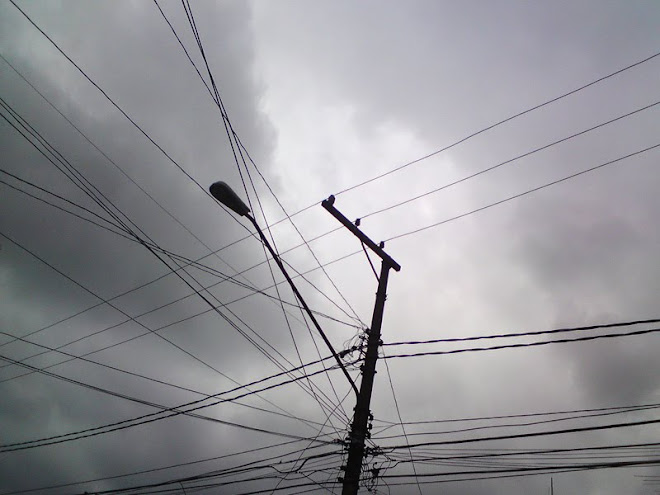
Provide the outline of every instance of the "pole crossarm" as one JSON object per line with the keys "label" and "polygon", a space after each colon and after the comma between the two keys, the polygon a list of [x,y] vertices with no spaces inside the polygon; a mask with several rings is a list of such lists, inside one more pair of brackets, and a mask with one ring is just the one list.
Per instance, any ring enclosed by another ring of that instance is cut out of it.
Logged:
{"label": "pole crossarm", "polygon": [[334,207],[335,196],[331,195],[328,199],[322,201],[321,205],[347,228],[376,254],[391,268],[398,272],[402,267],[388,255],[383,249],[382,244],[378,245],[367,236],[353,223]]}

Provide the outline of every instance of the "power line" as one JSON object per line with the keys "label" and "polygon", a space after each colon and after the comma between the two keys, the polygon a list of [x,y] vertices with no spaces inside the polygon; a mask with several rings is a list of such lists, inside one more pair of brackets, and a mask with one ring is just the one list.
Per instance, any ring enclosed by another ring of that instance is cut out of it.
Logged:
{"label": "power line", "polygon": [[[247,392],[229,399],[221,399],[209,404],[201,404],[210,399],[258,384],[279,376],[286,375],[301,368],[297,368],[242,385],[233,389],[172,407],[167,407],[160,411],[88,429],[45,438],[12,444],[0,445],[0,453],[23,450],[68,442],[121,430],[157,421],[211,407],[222,403],[229,402],[303,380],[308,376],[314,376],[318,374],[327,372],[325,369],[263,387],[257,390]],[[317,438],[313,442],[327,444],[332,444],[337,442],[325,441]],[[307,437],[295,437],[299,439],[312,440]],[[65,377],[61,378],[67,381],[73,380]],[[183,407],[195,406],[184,410]],[[50,375],[50,372],[45,372]]]}
{"label": "power line", "polygon": [[[154,203],[201,244],[211,252],[213,251],[185,225],[170,212],[147,191],[141,186],[122,168],[102,150],[77,126],[42,93],[15,67],[3,56],[0,54],[2,58],[24,82],[28,84],[33,90],[71,126],[93,147],[111,164],[123,175],[139,189]],[[215,256],[233,270],[236,271],[232,266],[223,259],[215,252]]]}
{"label": "power line", "polygon": [[660,328],[649,329],[631,332],[623,333],[606,334],[570,339],[562,339],[539,342],[512,344],[478,348],[458,349],[443,351],[432,351],[416,353],[391,355],[383,357],[383,359],[390,359],[408,357],[415,357],[454,354],[470,352],[477,352],[516,348],[521,348],[563,343],[581,342],[604,339],[643,335],[660,332]]}
{"label": "power line", "polygon": [[[90,186],[111,205],[108,199],[95,187],[69,162],[32,127],[16,112],[2,100],[3,105],[9,109],[17,120],[23,119],[22,126],[50,150],[57,160],[71,172],[75,171],[78,182],[68,175],[33,142],[18,129],[16,129],[54,165],[85,192],[124,227],[127,233],[129,233],[157,258],[163,264],[178,277],[217,313],[274,364],[281,369],[285,369],[270,353],[248,335],[233,321],[227,316],[178,272],[174,269],[137,234],[133,231],[113,212],[102,201],[86,184]],[[226,375],[207,363],[160,334],[153,332],[159,337],[202,364],[223,376],[227,379]],[[231,314],[283,359],[291,364],[284,356],[230,309],[226,308]],[[107,304],[131,319],[139,325],[150,331],[150,329],[144,325],[120,310],[110,302],[106,301]],[[130,219],[115,206],[113,207],[130,223]],[[315,398],[311,382],[308,389]],[[190,277],[201,286],[199,282],[183,268]],[[220,305],[221,303],[212,293],[208,292]],[[303,384],[297,385],[306,390]],[[94,293],[86,289],[89,292],[97,297]],[[144,232],[136,226],[143,234]]]}
{"label": "power line", "polygon": [[[15,180],[27,185],[67,203],[86,212],[87,213],[112,226],[119,229],[124,230],[122,226],[112,222],[104,217],[89,209],[62,196],[46,189],[22,178],[5,170],[0,169],[0,173],[7,175]],[[17,187],[16,186],[0,180],[4,184],[35,199],[37,199],[68,213],[75,215],[82,219],[92,223],[119,235],[129,237],[122,232],[118,232],[106,226],[97,223],[90,219],[78,215],[52,203],[50,203]],[[0,114],[6,121],[8,121],[5,115]]]}
{"label": "power line", "polygon": [[[221,105],[221,100],[216,100],[216,97],[192,59],[181,39],[171,23],[156,0],[153,0],[160,13],[172,32],[172,33],[183,50],[188,60],[194,68],[203,84],[216,105],[220,108],[221,113],[226,126],[228,126],[232,133],[233,137],[236,141],[240,153],[241,149],[242,149],[259,174],[284,213],[288,214],[281,204],[279,200],[275,195],[270,186],[259,170],[256,164],[234,130],[228,118],[224,109]],[[310,281],[303,277],[303,279],[315,289],[319,293],[350,318],[353,318],[340,307],[339,307],[335,301],[328,297],[325,293],[320,290]],[[303,243],[295,247],[301,247],[305,245],[309,248],[315,258],[316,257],[308,243],[312,241],[306,241],[296,226],[290,218],[296,214],[294,214],[286,217],[291,222],[303,241]],[[255,236],[250,232],[248,235],[217,250],[214,253],[221,251],[237,243],[248,239]],[[354,313],[357,321],[360,321],[359,317],[344,298],[344,301]],[[266,229],[270,231],[270,228],[275,224],[283,222],[286,219],[283,219],[278,222],[266,226]],[[287,265],[295,271],[298,275],[302,275],[297,270],[287,263]],[[339,292],[340,297],[344,297],[335,285],[335,289]],[[325,265],[318,266],[325,272]],[[243,161],[247,171],[247,165],[244,158]],[[331,278],[330,281],[334,286],[334,283]],[[269,261],[268,255],[265,262]],[[230,144],[232,139],[230,136]],[[287,262],[282,259],[285,264]],[[330,278],[327,272],[326,275]],[[236,160],[235,153],[234,156]],[[285,253],[289,251],[288,249]]]}
{"label": "power line", "polygon": [[[0,179],[0,183],[35,200],[42,202],[54,208],[97,226],[107,231],[125,238],[134,242],[138,242],[135,239],[123,232],[115,230],[91,219],[78,214],[59,205],[52,203],[45,199],[31,193],[5,181]],[[106,219],[102,218],[102,220],[112,225],[115,225]],[[94,215],[98,215],[95,213],[90,211]],[[78,205],[79,208],[85,208],[83,207]]]}
{"label": "power line", "polygon": [[[81,284],[34,253],[4,233],[0,232],[1,235],[21,249],[25,251],[62,276],[106,304],[119,312],[152,334],[154,334],[164,340],[191,357],[212,369],[230,381],[237,384],[237,382],[217,369],[201,360],[176,344],[145,325],[118,308],[118,307]],[[261,399],[281,410],[288,415],[292,415],[288,411],[284,410],[267,399],[263,398]],[[233,326],[238,329],[235,323],[225,317],[225,320]],[[223,316],[224,316],[217,308],[213,308]]]}
{"label": "power line", "polygon": [[[594,469],[617,468],[656,465],[660,464],[660,459],[654,459],[642,461],[627,461],[604,463],[576,464],[572,465],[563,465],[540,467],[524,467],[509,469],[495,469],[475,471],[446,472],[438,473],[422,473],[417,476],[424,477],[439,477],[478,474],[510,473],[548,471],[553,471],[557,469],[587,470]],[[380,477],[391,479],[411,477],[413,475],[400,474],[402,475],[383,475]]]}
{"label": "power line", "polygon": [[[257,452],[301,442],[303,440],[293,440],[285,442],[251,449],[238,452],[191,461],[183,462],[155,468],[148,469],[122,474],[67,483],[9,492],[4,492],[3,495],[17,495],[39,491],[51,490],[89,483],[112,480],[127,477],[134,476],[183,467],[204,463]],[[316,448],[324,447],[326,445],[316,445],[302,450],[310,450]],[[292,455],[290,453],[285,455]]]}
{"label": "power line", "polygon": [[[110,163],[146,195],[160,208],[185,229],[191,235],[221,261],[235,271],[238,271],[218,255],[218,251],[214,251],[202,241],[166,209],[150,194],[141,186],[137,182],[103,151],[69,119],[19,71],[5,58],[0,53],[0,56],[29,86],[57,112],[92,146]],[[118,234],[137,242],[136,240],[122,234]],[[32,185],[46,192],[51,193],[38,186]],[[166,254],[172,254],[165,250],[161,250]],[[227,278],[232,279],[232,277]]]}
{"label": "power line", "polygon": [[[210,307],[221,315],[225,320],[254,345],[267,357],[275,364],[282,369],[285,369],[276,361],[259,345],[253,340],[246,335],[240,328],[209,301],[184,278],[178,273],[174,270],[155,252],[147,245],[145,243],[139,236],[130,230],[115,214],[110,211],[110,209],[104,206],[99,198],[95,196],[93,192],[89,189],[85,189],[82,187],[93,199],[109,213],[114,216],[114,218],[121,222],[124,227],[126,231],[130,233],[153,254],[171,270],[199,296],[208,303]],[[41,142],[44,146],[49,146],[53,149],[53,153],[62,164],[68,164],[69,169],[76,170],[72,165],[68,163],[64,157],[48,144],[46,140],[41,137],[35,129],[30,126],[30,131],[34,136],[39,138]],[[172,342],[168,339],[157,333],[156,333],[160,338],[166,341],[172,345],[176,347],[195,359],[199,361],[203,364],[224,376],[226,376],[218,370],[186,351]],[[148,330],[151,331],[151,330],[133,318],[119,310],[121,312],[126,316],[130,318],[134,321]],[[250,327],[229,309],[229,311],[237,318],[248,328]],[[44,153],[41,149],[37,147],[38,150],[42,152],[56,167],[57,165]],[[20,116],[15,112],[9,108],[14,114],[14,117],[18,119]],[[105,301],[108,305],[118,310],[115,306],[107,301]],[[103,198],[107,200],[98,189],[94,188]],[[34,142],[33,142],[23,134],[23,135],[30,143],[34,145]],[[100,299],[103,299],[98,296],[87,289],[86,290],[94,295]],[[80,173],[76,171],[77,174],[84,179]],[[80,181],[79,187],[81,187],[81,183],[83,185],[81,178]],[[34,256],[35,256],[33,252],[27,251]],[[26,124],[22,124],[27,130]],[[278,351],[271,346],[270,347],[277,352]],[[122,212],[115,207],[120,213]],[[63,274],[59,270],[58,273]],[[258,334],[252,330],[257,336]],[[52,269],[55,268],[50,265]],[[69,276],[68,279],[72,280]],[[128,219],[124,214],[124,217]],[[18,131],[23,133],[20,130]],[[41,260],[42,262],[45,260]],[[23,246],[18,246],[21,247]],[[81,284],[76,284],[79,285]]]}
{"label": "power line", "polygon": [[[180,484],[186,482],[203,481],[215,478],[228,476],[266,469],[282,469],[285,465],[293,463],[298,463],[300,459],[294,459],[285,461],[281,460],[277,463],[265,463],[299,452],[304,452],[305,448],[299,451],[269,458],[250,462],[237,466],[207,473],[189,476],[158,482],[132,486],[95,492],[96,494],[109,493],[122,493],[130,491],[152,488],[162,487],[174,484]],[[303,466],[309,460],[318,459],[336,455],[337,452],[333,451],[310,455],[304,458]],[[266,479],[263,477],[256,477],[254,478],[219,482],[213,486],[224,486],[236,483],[242,483],[259,479]],[[300,472],[300,466],[295,472]]]}
{"label": "power line", "polygon": [[[309,244],[291,218],[294,215],[289,215],[261,172],[233,127],[221,98],[205,54],[200,35],[196,27],[191,6],[183,1],[184,9],[206,67],[213,90],[209,87],[171,23],[156,0],[153,1],[183,50],[188,60],[194,68],[209,94],[220,111],[225,129],[239,173],[249,202],[250,199],[238,159],[239,155],[250,181],[252,181],[245,156],[253,166],[299,236],[312,255],[319,266],[344,302],[354,314],[356,320],[364,326],[356,312],[328,274]],[[266,229],[270,232],[271,225],[267,224]],[[256,196],[256,189],[252,183],[253,188]],[[262,208],[262,214],[267,222]],[[327,298],[337,306],[332,300],[325,296]],[[266,254],[267,262],[269,256]]]}
{"label": "power line", "polygon": [[[15,339],[9,342],[19,341],[39,347],[47,350],[18,360],[8,359],[5,360],[11,364],[1,366],[0,369],[11,365],[22,366],[29,359],[51,352],[56,352],[71,358],[48,366],[41,369],[29,366],[23,366],[31,370],[28,374],[44,371],[50,368],[64,364],[74,360],[78,360],[115,371],[124,374],[147,380],[158,384],[210,398],[214,397],[212,395],[187,387],[175,384],[145,375],[120,368],[86,358],[85,355],[75,355],[61,350],[61,348],[81,340],[81,339],[54,348],[28,340],[24,338],[13,335],[6,332],[0,331],[0,334]],[[235,404],[255,410],[284,417],[302,422],[309,425],[319,425],[324,426],[321,423],[290,414],[274,411],[238,401],[234,401]],[[99,352],[107,348],[95,350],[88,354]],[[0,383],[11,380],[1,380]],[[113,345],[118,345],[124,342],[120,342]]]}
{"label": "power line", "polygon": [[[57,379],[108,395],[155,408],[160,409],[159,413],[173,411],[177,413],[186,415],[215,423],[255,432],[261,433],[298,440],[310,440],[309,438],[265,429],[210,417],[185,411],[180,411],[176,408],[169,407],[141,399],[100,387],[95,386],[57,374],[43,370],[28,364],[20,362],[5,356],[0,355],[0,359],[21,366]],[[28,445],[35,447],[39,447],[45,445],[51,445],[56,442],[42,443],[50,440],[62,438],[75,435],[72,433],[39,439],[2,445],[0,445],[0,452],[8,452],[16,450],[23,450],[20,448],[13,448]],[[233,401],[233,399],[225,399],[216,403],[221,403]],[[207,399],[215,397],[205,394]],[[101,427],[95,427],[94,430],[98,430]],[[76,438],[66,440],[76,440]]]}
{"label": "power line", "polygon": [[[182,172],[193,182],[209,196],[211,195],[187,172],[168,154],[113,100],[109,97],[107,93],[84,72],[56,43],[12,0],[10,0],[13,6],[17,8],[27,19],[63,56],[76,67],[81,74],[103,94],[110,103],[111,103],[151,142]],[[245,337],[254,345],[270,360],[277,366],[281,367],[281,365],[256,343],[252,340],[232,321],[217,308],[200,292],[196,289],[184,278],[179,273],[174,270],[145,244],[143,245],[149,250],[174,273],[192,289],[214,310],[234,328]],[[184,352],[219,373],[219,371],[181,348],[170,342]]]}
{"label": "power line", "polygon": [[[403,434],[407,443],[409,441],[408,436],[433,435],[443,435],[498,428],[517,428],[567,421],[571,421],[589,418],[608,416],[619,414],[625,414],[650,410],[659,408],[660,405],[647,407],[621,409],[614,411],[601,412],[590,414],[549,419],[540,420],[529,422],[520,423],[498,424],[471,427],[445,431],[426,431]],[[374,440],[382,441],[386,439],[399,438],[402,435],[379,436],[374,436]]]}
{"label": "power line", "polygon": [[[108,345],[81,355],[83,357],[91,355],[143,337],[153,332],[148,331],[141,334],[135,335],[118,342]],[[156,331],[163,330],[167,328],[190,320],[197,317],[211,312],[211,308],[163,325],[151,330]],[[84,339],[122,325],[131,320],[126,320],[117,324],[105,328],[87,336],[79,338],[64,345],[67,346]],[[53,326],[85,312],[87,310],[83,310],[72,316],[61,320],[31,333],[25,336],[32,335],[42,330]],[[360,252],[356,252],[342,256],[328,263],[331,264],[340,261]],[[47,366],[45,369],[67,363],[76,358],[72,358]],[[247,296],[243,296],[226,304],[231,304],[242,300]],[[19,376],[7,379],[0,380],[0,383],[17,378],[27,375],[19,375]],[[101,305],[105,303],[98,303],[94,308]],[[138,316],[138,317],[151,312],[151,311]],[[31,374],[32,372],[26,373]]]}
{"label": "power line", "polygon": [[[409,440],[403,420],[401,414],[392,379],[388,363],[387,361],[384,361],[386,366],[386,370],[394,402],[397,415],[399,419],[399,425],[401,428],[406,444],[409,444]],[[416,477],[417,471],[413,458],[412,450],[408,447],[408,453],[410,457],[411,466]],[[420,485],[417,483],[417,488],[420,495],[423,495],[423,493]],[[363,246],[364,249],[364,243]]]}
{"label": "power line", "polygon": [[[291,307],[300,309],[300,305],[281,299],[268,293],[263,290],[250,285],[207,265],[199,263],[202,258],[194,260],[146,241],[144,241],[154,249],[172,258],[176,258],[184,263],[183,267],[192,266],[204,272],[221,278],[222,280],[216,284],[204,287],[207,289],[228,281],[240,287],[244,288]],[[132,236],[109,228],[92,220],[26,191],[4,181],[0,179],[0,182],[11,188],[36,200],[67,213],[135,243],[142,244]],[[1,169],[0,173],[4,173],[24,183],[84,210],[97,217],[97,214],[76,203],[31,182],[14,175]],[[171,274],[170,272],[112,297],[108,300],[114,300],[152,284]],[[358,326],[317,310],[311,310],[315,315],[354,328],[360,328]],[[194,293],[171,302],[177,302],[194,294]],[[99,305],[94,305],[81,312],[93,309]],[[251,267],[239,273],[239,275],[251,269]],[[110,222],[102,217],[98,217],[106,222]],[[70,317],[78,316],[80,312]]]}
{"label": "power line", "polygon": [[643,324],[660,323],[660,318],[648,319],[601,324],[582,326],[567,327],[549,330],[514,333],[507,333],[467,337],[443,339],[435,339],[423,341],[422,340],[402,341],[381,344],[385,346],[416,345],[423,344],[446,343],[461,342],[492,339],[529,336],[552,334],[562,333],[577,332],[599,329],[619,327],[634,326]]}
{"label": "power line", "polygon": [[[40,258],[36,257],[41,261],[45,263],[49,266],[54,269],[59,273],[63,275],[70,280],[74,281],[71,278],[65,275],[61,272],[50,265]],[[128,317],[137,323],[140,324],[136,320],[130,317]],[[148,331],[153,333],[153,331],[150,331],[152,330],[145,327]],[[104,300],[98,296],[94,294],[92,295],[94,295],[100,299]],[[37,256],[35,255],[29,251],[28,252],[34,256]],[[77,283],[78,282],[73,281],[78,285],[81,285]],[[13,240],[8,238],[10,240],[15,243]],[[24,249],[23,247],[17,244],[20,247]],[[109,305],[113,307],[115,306],[111,305]],[[125,316],[127,316],[129,315],[126,315],[124,312]],[[144,326],[143,324],[142,326]]]}
{"label": "power line", "polygon": [[[484,452],[470,453],[462,455],[451,455],[441,454],[435,457],[422,458],[418,458],[417,461],[425,459],[430,460],[438,459],[443,460],[453,460],[498,457],[527,456],[544,456],[548,454],[560,454],[565,455],[576,452],[611,450],[615,451],[620,450],[640,449],[649,450],[648,448],[652,448],[656,449],[660,447],[660,443],[655,442],[649,443],[624,444],[614,445],[566,448],[523,450],[514,449],[510,451]],[[411,462],[406,459],[397,460],[397,464]]]}
{"label": "power line", "polygon": [[[515,478],[548,474],[570,473],[592,469],[619,468],[632,467],[636,467],[637,464],[633,465],[623,466],[604,466],[585,468],[572,467],[567,469],[558,468],[547,472],[524,472],[520,473],[515,470],[511,470],[519,474],[515,474],[492,476],[485,476],[446,480],[420,481],[421,484],[432,484],[449,483],[470,481],[487,480],[502,479]],[[388,486],[406,486],[411,484],[414,482],[403,482],[399,483],[388,483]],[[660,463],[660,460],[645,464],[641,466],[650,465],[656,463]],[[488,473],[492,473],[495,471],[489,470]]]}
{"label": "power line", "polygon": [[[648,404],[621,406],[599,408],[577,409],[573,410],[555,411],[504,415],[500,415],[481,417],[473,417],[449,419],[421,421],[407,422],[403,424],[410,425],[433,424],[443,423],[466,422],[482,421],[502,419],[522,418],[544,416],[561,415],[598,412],[628,410],[640,410],[660,407],[660,403],[652,403]],[[388,422],[392,426],[398,425],[398,423]],[[385,422],[381,420],[376,419],[376,421]]]}
{"label": "power line", "polygon": [[401,165],[367,180],[342,190],[334,194],[336,196],[373,182],[398,171],[437,155],[501,125],[517,118],[570,96],[619,74],[648,62],[660,55],[660,51],[650,56],[592,81],[577,88],[510,116],[470,134],[469,135],[442,148],[419,158]]}
{"label": "power line", "polygon": [[531,189],[487,205],[453,217],[419,228],[392,236],[387,241],[398,239],[422,232],[476,213],[527,195],[557,184],[594,171],[604,167],[644,153],[654,149],[660,147],[660,144],[656,144],[634,152],[581,171]]}
{"label": "power line", "polygon": [[[348,192],[380,179],[398,171],[425,160],[457,146],[473,138],[497,127],[536,110],[549,105],[597,84],[622,73],[646,63],[660,56],[660,51],[654,54],[589,82],[572,90],[550,99],[544,102],[512,115],[472,133],[440,149],[416,159],[398,166],[388,171],[373,177],[369,179],[334,193],[335,196]],[[319,204],[315,202],[291,214],[292,217],[304,212]],[[286,221],[286,217],[271,224],[270,227]],[[240,242],[248,237],[245,237],[235,242]]]}
{"label": "power line", "polygon": [[413,197],[376,210],[361,216],[362,219],[397,208],[464,182],[514,162],[575,138],[601,128],[618,121],[657,106],[660,101],[655,102],[596,125],[545,145],[538,147],[492,166],[486,168],[444,185]]}
{"label": "power line", "polygon": [[[575,89],[499,121],[475,132],[453,143],[434,152],[399,166],[389,171],[357,184],[342,190],[334,194],[336,196],[355,189],[391,174],[402,169],[448,150],[494,128],[521,116],[560,100],[622,73],[652,60],[660,56],[660,51],[637,62],[631,64],[583,85]],[[295,216],[308,210],[319,203],[315,202],[292,214],[291,217]],[[271,227],[283,222],[288,218],[283,218],[269,225]],[[245,240],[249,237],[244,237],[225,247],[228,247],[233,244]],[[444,223],[458,219],[454,218],[446,221]],[[332,232],[325,232],[322,236],[327,235]]]}
{"label": "power line", "polygon": [[[660,144],[654,145],[629,154],[562,178],[545,184],[487,205],[424,227],[402,233],[386,239],[388,241],[408,236],[445,224],[455,221],[479,212],[510,201],[527,195],[537,191],[557,184],[596,170],[643,153],[647,152],[660,146]],[[342,227],[338,227],[314,237],[311,241],[317,240],[337,231]],[[284,252],[289,252],[304,245],[300,243]],[[220,249],[223,249],[243,240],[240,239]],[[360,251],[354,251],[345,257],[352,256]]]}
{"label": "power line", "polygon": [[[76,126],[39,91],[10,63],[3,57],[6,63],[29,85],[52,107],[71,125],[114,166],[128,178],[162,209],[176,220],[170,213],[166,210],[145,190],[138,184],[122,169],[101,150]],[[235,271],[236,270],[218,256],[217,251],[213,252],[209,247],[202,243],[204,246],[222,261]],[[200,242],[202,242],[184,226],[183,227]],[[157,249],[168,254],[165,250],[160,249],[156,246]],[[141,242],[134,239],[130,239],[136,242]],[[123,236],[129,238],[131,237],[125,236]],[[267,295],[269,297],[273,296]]]}
{"label": "power line", "polygon": [[508,440],[512,439],[527,438],[543,436],[550,436],[562,434],[575,433],[590,431],[595,431],[628,427],[642,426],[660,423],[660,419],[654,419],[641,421],[601,425],[540,432],[534,432],[518,434],[483,437],[430,442],[423,442],[404,445],[383,446],[382,449],[388,451],[422,447],[447,445],[451,445],[489,441]]}
{"label": "power line", "polygon": [[174,165],[192,182],[208,196],[211,197],[204,187],[200,184],[180,165],[145,131],[89,76],[83,69],[60,48],[58,44],[35,23],[26,12],[25,12],[12,0],[10,2],[30,23],[34,27],[56,48],[58,52],[66,58],[81,74],[139,131]]}

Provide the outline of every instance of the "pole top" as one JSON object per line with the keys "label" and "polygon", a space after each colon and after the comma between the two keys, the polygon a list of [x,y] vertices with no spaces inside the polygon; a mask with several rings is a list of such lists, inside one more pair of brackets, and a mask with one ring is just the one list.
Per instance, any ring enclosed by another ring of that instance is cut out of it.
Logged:
{"label": "pole top", "polygon": [[332,195],[327,199],[322,201],[321,205],[347,228],[366,245],[383,260],[386,265],[398,272],[402,267],[395,261],[383,250],[384,242],[381,242],[379,246],[374,242],[356,226],[359,222],[354,224],[333,206],[336,198]]}

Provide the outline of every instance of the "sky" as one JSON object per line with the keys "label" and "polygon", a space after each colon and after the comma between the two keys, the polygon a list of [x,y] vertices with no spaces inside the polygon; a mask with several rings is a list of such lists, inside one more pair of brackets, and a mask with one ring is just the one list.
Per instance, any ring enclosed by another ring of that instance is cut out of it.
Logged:
{"label": "sky", "polygon": [[[0,493],[74,494],[91,493],[337,493],[355,395],[278,269],[248,223],[209,196],[208,185],[223,179],[243,198],[275,246],[335,350],[340,353],[352,379],[360,382],[360,345],[371,320],[380,260],[319,205],[332,194],[333,204],[402,266],[390,275],[372,403],[373,426],[360,493],[425,494],[550,494],[575,493],[602,495],[655,493],[659,469],[660,343],[656,322],[562,333],[473,340],[467,338],[658,319],[660,288],[659,168],[660,6],[656,1],[601,2],[431,1],[193,1],[188,5],[205,55],[200,50],[183,4],[175,1],[14,1],[0,3],[0,361]],[[585,341],[411,357],[406,355],[581,338],[600,337]],[[648,465],[575,470],[579,465],[646,461]],[[215,102],[209,72],[222,103]]]}

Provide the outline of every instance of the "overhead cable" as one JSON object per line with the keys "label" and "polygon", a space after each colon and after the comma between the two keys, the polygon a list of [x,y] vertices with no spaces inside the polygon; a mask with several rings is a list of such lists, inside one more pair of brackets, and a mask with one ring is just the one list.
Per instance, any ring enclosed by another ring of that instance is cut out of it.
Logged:
{"label": "overhead cable", "polygon": [[660,323],[660,318],[654,318],[650,319],[643,319],[631,321],[615,322],[611,323],[582,326],[565,327],[549,330],[514,333],[506,333],[455,338],[451,338],[424,340],[398,341],[398,342],[383,343],[382,346],[393,346],[412,345],[442,343],[449,343],[482,340],[516,337],[521,337],[551,334],[577,332],[599,329],[621,327],[641,325],[641,324]]}
{"label": "overhead cable", "polygon": [[530,194],[549,187],[569,180],[630,158],[647,152],[660,147],[659,143],[628,154],[564,177],[514,195],[467,212],[432,224],[409,231],[398,234],[387,239],[386,241],[395,240],[425,231],[439,226],[474,214]]}

